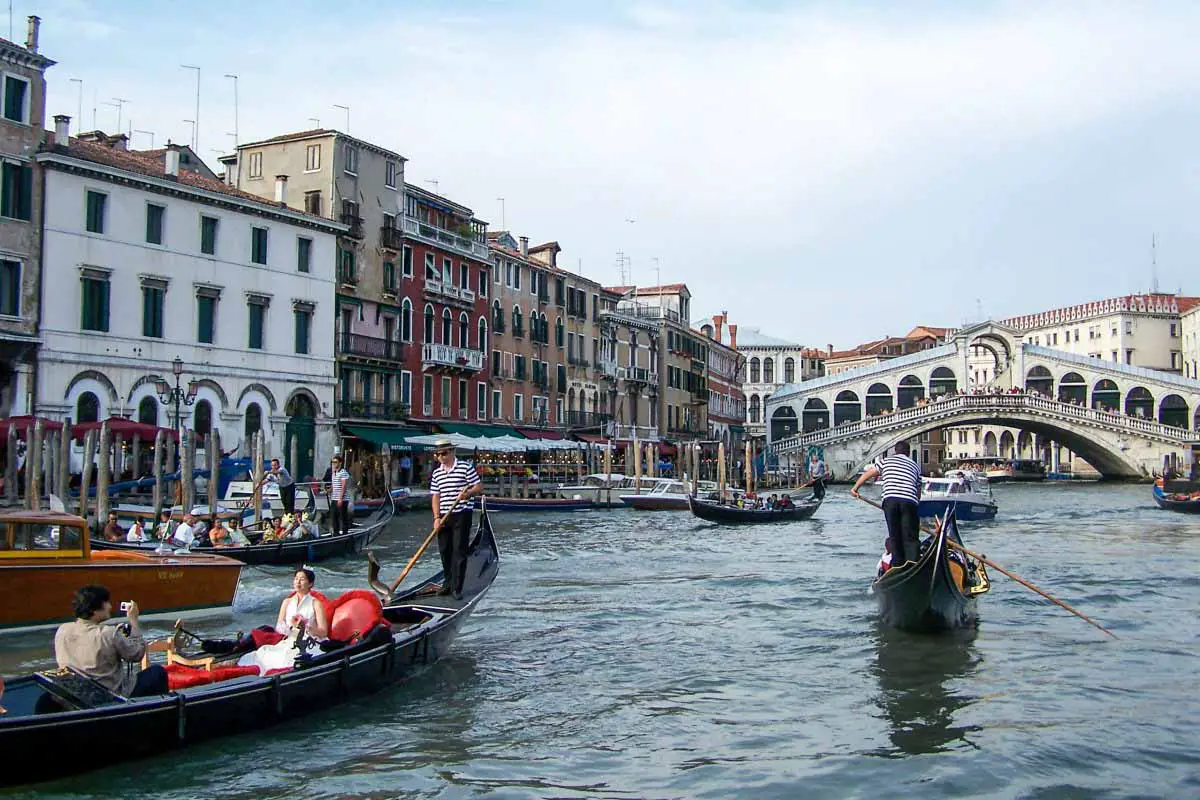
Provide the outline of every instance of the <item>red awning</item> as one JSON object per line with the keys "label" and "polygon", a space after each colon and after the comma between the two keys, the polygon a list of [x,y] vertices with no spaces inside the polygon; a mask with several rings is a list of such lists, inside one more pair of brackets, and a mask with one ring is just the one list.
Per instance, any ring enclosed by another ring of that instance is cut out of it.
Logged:
{"label": "red awning", "polygon": [[[30,416],[15,416],[0,421],[0,443],[6,443],[10,426],[14,427],[18,440],[27,440],[27,432],[34,427],[37,418]],[[62,429],[63,423],[42,418],[43,426],[45,431],[56,431]]]}
{"label": "red awning", "polygon": [[596,444],[604,444],[612,440],[602,436],[594,434],[575,434],[576,438],[581,441]]}
{"label": "red awning", "polygon": [[74,439],[82,441],[86,433],[91,430],[99,430],[103,422],[107,422],[109,429],[113,435],[119,434],[127,440],[138,434],[143,441],[151,442],[155,439],[158,431],[162,430],[170,438],[178,438],[177,432],[169,428],[160,428],[154,425],[146,424],[120,417],[110,417],[108,420],[78,424],[72,428],[72,434]]}
{"label": "red awning", "polygon": [[668,442],[660,440],[658,444],[659,446],[659,455],[670,456],[676,455],[678,451],[676,446]]}
{"label": "red awning", "polygon": [[518,427],[516,430],[529,439],[547,439],[560,440],[563,438],[559,432],[540,429],[528,428],[522,428]]}

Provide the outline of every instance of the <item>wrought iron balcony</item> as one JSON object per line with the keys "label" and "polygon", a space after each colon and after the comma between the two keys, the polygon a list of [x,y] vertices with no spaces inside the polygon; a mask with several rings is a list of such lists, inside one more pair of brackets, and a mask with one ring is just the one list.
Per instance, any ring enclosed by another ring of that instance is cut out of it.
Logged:
{"label": "wrought iron balcony", "polygon": [[402,247],[402,240],[403,236],[402,231],[394,227],[383,225],[380,230],[380,243],[383,248],[395,251],[400,251]]}
{"label": "wrought iron balcony", "polygon": [[350,238],[363,239],[363,218],[357,214],[347,213],[341,213],[339,220],[342,224],[350,225],[350,229],[347,234]]}
{"label": "wrought iron balcony", "polygon": [[335,404],[335,414],[340,419],[355,419],[383,421],[402,421],[408,419],[411,411],[409,404],[394,402],[381,402],[352,400],[346,401],[338,400]]}
{"label": "wrought iron balcony", "polygon": [[576,429],[603,428],[613,417],[609,414],[605,413],[574,411],[565,411],[565,423],[566,427]]}
{"label": "wrought iron balcony", "polygon": [[397,341],[351,333],[343,333],[339,338],[339,354],[348,355],[385,360],[400,361],[404,359],[405,344]]}
{"label": "wrought iron balcony", "polygon": [[435,245],[455,250],[465,255],[485,261],[490,260],[487,244],[476,239],[458,234],[410,217],[406,215],[403,219],[403,229],[405,233],[417,237]]}
{"label": "wrought iron balcony", "polygon": [[483,367],[483,353],[478,350],[452,346],[443,344],[425,343],[422,347],[422,363],[427,365],[453,367],[470,371],[480,371]]}

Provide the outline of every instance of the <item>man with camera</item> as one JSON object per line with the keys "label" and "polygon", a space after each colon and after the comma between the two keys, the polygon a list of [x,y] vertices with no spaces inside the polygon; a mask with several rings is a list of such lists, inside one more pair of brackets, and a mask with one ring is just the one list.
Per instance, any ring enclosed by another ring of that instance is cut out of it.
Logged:
{"label": "man with camera", "polygon": [[111,691],[126,697],[133,697],[168,693],[167,673],[161,665],[153,665],[144,670],[137,671],[133,665],[141,660],[147,646],[139,627],[139,612],[135,602],[122,603],[122,609],[127,614],[128,623],[120,626],[104,625],[112,616],[112,604],[109,589],[98,585],[87,585],[77,591],[74,600],[74,621],[60,625],[55,636],[55,655],[59,667],[70,667],[96,680]]}

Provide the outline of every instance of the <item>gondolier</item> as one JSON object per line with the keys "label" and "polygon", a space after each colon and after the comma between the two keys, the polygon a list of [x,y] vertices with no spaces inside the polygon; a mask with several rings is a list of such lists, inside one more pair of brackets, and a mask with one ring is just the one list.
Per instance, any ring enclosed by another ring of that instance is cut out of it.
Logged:
{"label": "gondolier", "polygon": [[271,462],[271,469],[264,476],[259,486],[266,482],[277,484],[280,499],[284,512],[291,514],[295,512],[295,495],[296,487],[294,479],[287,470],[281,464],[280,459],[274,458]]}
{"label": "gondolier", "polygon": [[907,442],[900,442],[895,446],[893,455],[878,457],[860,476],[851,490],[852,497],[859,498],[858,489],[867,481],[879,477],[883,485],[881,500],[888,531],[894,566],[917,560],[919,553],[919,505],[921,489],[921,476],[919,468],[909,455],[910,451]]}
{"label": "gondolier", "polygon": [[439,464],[431,477],[432,509],[434,521],[438,527],[438,542],[443,568],[443,583],[440,595],[461,598],[463,587],[475,496],[482,494],[483,488],[475,467],[468,462],[456,459],[454,444],[445,438],[435,442],[435,457]]}
{"label": "gondolier", "polygon": [[809,465],[810,481],[812,485],[814,498],[821,499],[825,496],[825,482],[828,478],[828,471],[824,459],[814,452]]}

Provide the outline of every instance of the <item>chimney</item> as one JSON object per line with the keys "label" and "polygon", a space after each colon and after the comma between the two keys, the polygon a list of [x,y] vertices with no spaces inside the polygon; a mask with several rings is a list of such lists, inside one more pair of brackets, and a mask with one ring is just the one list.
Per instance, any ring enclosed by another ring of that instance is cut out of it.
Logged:
{"label": "chimney", "polygon": [[723,315],[714,315],[712,319],[714,330],[714,339],[718,342],[722,342],[722,335]]}
{"label": "chimney", "polygon": [[128,135],[121,133],[119,133],[108,137],[107,142],[108,146],[115,150],[124,151],[128,151]]}
{"label": "chimney", "polygon": [[735,350],[737,350],[737,332],[738,326],[735,324],[729,324],[728,327],[730,338],[730,347]]}
{"label": "chimney", "polygon": [[529,237],[525,236],[519,237],[520,245],[520,251],[523,256],[528,256],[529,244]]}
{"label": "chimney", "polygon": [[831,358],[834,351],[833,350],[833,345],[831,344],[827,344],[827,352]]}
{"label": "chimney", "polygon": [[27,36],[25,45],[26,49],[33,53],[38,53],[38,44],[40,21],[38,16],[31,15],[27,19]]}
{"label": "chimney", "polygon": [[179,173],[180,159],[180,146],[169,141],[166,147],[165,160],[165,174],[171,176],[177,177]]}
{"label": "chimney", "polygon": [[276,175],[275,192],[275,202],[286,205],[287,187],[288,176],[286,174]]}
{"label": "chimney", "polygon": [[54,116],[55,132],[55,144],[64,148],[68,147],[69,141],[69,124],[71,120],[71,116],[59,114]]}

